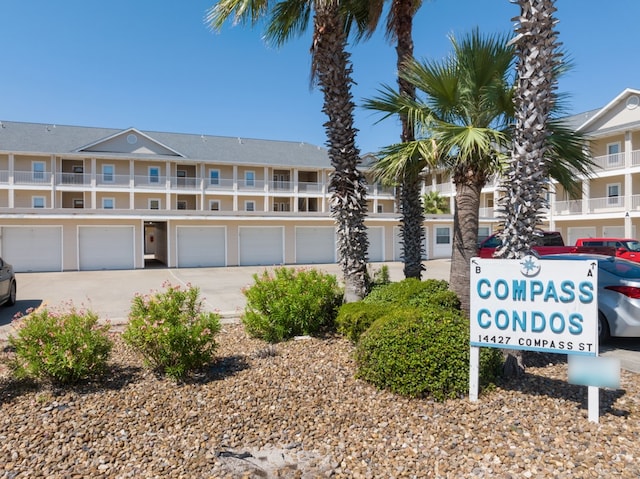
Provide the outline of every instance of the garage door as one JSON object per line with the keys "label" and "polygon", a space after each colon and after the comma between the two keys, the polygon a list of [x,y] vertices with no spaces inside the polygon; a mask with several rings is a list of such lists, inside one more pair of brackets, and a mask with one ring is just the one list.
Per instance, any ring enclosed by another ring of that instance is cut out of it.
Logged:
{"label": "garage door", "polygon": [[284,231],[282,227],[239,227],[239,262],[241,266],[258,265],[279,265],[284,263],[283,236]]}
{"label": "garage door", "polygon": [[14,266],[16,272],[31,272],[62,271],[62,228],[58,226],[44,227],[6,227],[0,228],[2,235],[2,257]]}
{"label": "garage door", "polygon": [[134,269],[134,226],[86,226],[79,228],[79,270],[89,270]]}
{"label": "garage door", "polygon": [[223,227],[177,227],[177,266],[182,268],[199,267],[226,266],[226,229]]}
{"label": "garage door", "polygon": [[383,242],[384,227],[369,227],[368,230],[369,247],[368,256],[369,261],[374,262],[380,262],[384,261],[384,240]]}
{"label": "garage door", "polygon": [[336,263],[336,252],[335,227],[296,227],[295,231],[296,237],[296,264]]}

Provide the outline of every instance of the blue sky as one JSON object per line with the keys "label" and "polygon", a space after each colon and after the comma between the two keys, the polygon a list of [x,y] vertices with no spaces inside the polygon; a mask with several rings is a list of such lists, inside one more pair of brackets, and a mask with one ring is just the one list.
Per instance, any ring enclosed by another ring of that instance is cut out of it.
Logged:
{"label": "blue sky", "polygon": [[[215,0],[59,0],[0,0],[0,24],[3,46],[0,56],[0,120],[121,128],[294,141],[326,146],[321,92],[310,90],[309,35],[294,40],[279,49],[270,48],[261,40],[262,30],[239,25],[214,34],[204,23],[204,14]],[[557,0],[560,40],[576,66],[560,81],[559,90],[570,94],[570,113],[577,113],[604,106],[626,88],[640,88],[640,63],[637,58],[637,20],[640,16],[640,0]],[[450,52],[449,34],[460,36],[479,26],[482,33],[511,33],[518,8],[507,0],[425,0],[413,26],[416,58],[440,59]],[[351,45],[354,81],[353,96],[356,103],[373,96],[382,83],[395,85],[395,49],[385,39],[381,31],[366,43]],[[399,125],[393,118],[380,123],[372,112],[356,108],[357,145],[365,153],[399,140]]]}

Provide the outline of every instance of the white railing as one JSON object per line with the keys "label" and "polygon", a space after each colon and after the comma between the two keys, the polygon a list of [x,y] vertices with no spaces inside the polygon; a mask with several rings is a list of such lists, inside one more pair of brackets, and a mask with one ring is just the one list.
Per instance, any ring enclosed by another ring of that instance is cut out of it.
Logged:
{"label": "white railing", "polygon": [[631,158],[632,166],[640,166],[640,150],[635,150],[631,152]]}
{"label": "white railing", "polygon": [[56,185],[86,185],[91,183],[91,175],[82,173],[64,172],[60,173],[56,173]]}
{"label": "white railing", "polygon": [[554,215],[567,215],[582,214],[582,200],[569,200],[567,201],[556,201],[554,205]]}
{"label": "white railing", "polygon": [[53,176],[51,172],[22,171],[14,171],[14,184],[20,184],[39,185],[50,184]]}
{"label": "white railing", "polygon": [[130,185],[131,179],[130,175],[101,174],[97,174],[96,177],[96,185],[100,186],[111,187],[127,187]]}
{"label": "white railing", "polygon": [[162,176],[134,175],[134,187],[151,188],[157,188],[166,189],[166,177]]}
{"label": "white railing", "polygon": [[314,182],[298,182],[298,191],[300,192],[311,193],[321,193],[322,191],[322,186],[324,186],[320,183]]}
{"label": "white railing", "polygon": [[600,156],[593,158],[594,163],[597,165],[596,170],[597,172],[598,167],[604,170],[611,170],[624,168],[625,164],[624,153],[620,152],[622,153],[617,153]]}

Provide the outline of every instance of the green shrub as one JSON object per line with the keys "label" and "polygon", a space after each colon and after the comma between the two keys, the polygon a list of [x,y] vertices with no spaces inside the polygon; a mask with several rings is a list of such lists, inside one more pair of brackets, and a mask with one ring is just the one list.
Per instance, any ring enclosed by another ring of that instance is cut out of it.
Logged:
{"label": "green shrub", "polygon": [[356,343],[363,332],[367,330],[375,320],[389,313],[390,308],[388,305],[373,303],[366,303],[361,301],[343,304],[340,308],[336,318],[337,332],[348,338],[351,342]]}
{"label": "green shrub", "polygon": [[448,309],[455,309],[459,310],[461,306],[460,300],[455,292],[448,290],[437,290],[433,291],[423,291],[408,301],[409,306],[422,307],[439,306]]}
{"label": "green shrub", "polygon": [[255,283],[243,291],[247,301],[242,321],[249,335],[274,343],[300,335],[315,335],[333,328],[338,309],[342,301],[343,292],[339,286],[336,277],[313,269],[298,269],[279,267],[271,274],[265,270],[261,275],[253,274]]}
{"label": "green shrub", "polygon": [[370,282],[372,287],[374,287],[389,284],[390,282],[390,276],[389,269],[388,265],[382,265],[379,269],[374,271]]}
{"label": "green shrub", "polygon": [[79,310],[72,306],[68,311],[54,311],[46,308],[33,312],[13,323],[17,326],[17,336],[9,335],[9,343],[15,350],[15,357],[10,366],[16,378],[29,378],[48,381],[53,383],[68,384],[100,375],[106,370],[106,366],[113,344],[108,335],[110,324],[99,325],[97,315],[90,311]]}
{"label": "green shrub", "polygon": [[217,345],[214,337],[221,329],[219,314],[203,311],[198,288],[190,286],[186,288],[165,284],[165,291],[145,296],[137,295],[133,298],[129,316],[129,321],[122,335],[124,341],[141,355],[146,366],[175,379],[180,379],[212,361]]}
{"label": "green shrub", "polygon": [[[429,396],[437,400],[460,397],[468,394],[469,382],[469,322],[460,311],[445,309],[441,307],[423,308],[406,308],[397,309],[375,321],[369,329],[361,336],[356,348],[357,376],[373,384],[380,389],[385,389],[404,396],[415,397]],[[502,364],[502,355],[499,350],[482,348],[480,358],[480,384],[485,386],[495,380]]]}
{"label": "green shrub", "polygon": [[374,287],[364,300],[367,303],[392,303],[402,305],[406,305],[411,299],[424,294],[433,294],[439,291],[448,291],[448,283],[443,280],[429,279],[422,281],[416,278],[408,278],[401,281]]}

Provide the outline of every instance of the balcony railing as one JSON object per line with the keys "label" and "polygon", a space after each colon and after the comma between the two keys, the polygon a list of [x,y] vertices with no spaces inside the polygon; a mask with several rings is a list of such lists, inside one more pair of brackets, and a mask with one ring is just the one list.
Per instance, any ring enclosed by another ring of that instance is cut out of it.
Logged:
{"label": "balcony railing", "polygon": [[90,184],[91,180],[91,176],[87,174],[82,173],[66,172],[56,173],[56,184],[61,185],[85,185]]}
{"label": "balcony railing", "polygon": [[272,181],[270,185],[271,190],[274,191],[285,192],[289,192],[293,191],[293,183],[289,181]]}
{"label": "balcony railing", "polygon": [[264,190],[265,182],[264,180],[238,180],[238,190]]}
{"label": "balcony railing", "polygon": [[[625,199],[621,196],[613,196],[611,197],[591,198],[585,201],[579,200],[559,201],[555,203],[554,210],[554,215],[575,215],[593,213],[601,213],[625,211]],[[586,212],[583,206],[586,204]]]}
{"label": "balcony railing", "polygon": [[130,185],[131,179],[130,175],[101,174],[97,174],[96,177],[96,186],[113,187],[127,187]]}
{"label": "balcony railing", "polygon": [[299,192],[310,193],[321,193],[323,188],[321,183],[313,182],[299,182],[298,185],[298,190]]}
{"label": "balcony railing", "polygon": [[231,178],[219,178],[215,179],[209,179],[205,183],[205,189],[210,190],[221,190],[232,191],[234,188],[234,180]]}
{"label": "balcony railing", "polygon": [[14,174],[14,183],[21,185],[46,185],[51,184],[53,174],[50,172],[24,171],[15,171]]}
{"label": "balcony railing", "polygon": [[144,188],[158,188],[162,189],[166,188],[166,177],[164,176],[134,175],[134,186]]}
{"label": "balcony railing", "polygon": [[625,164],[624,153],[616,153],[595,157],[594,156],[593,160],[596,165],[596,172],[599,168],[605,170],[612,170],[624,168]]}

